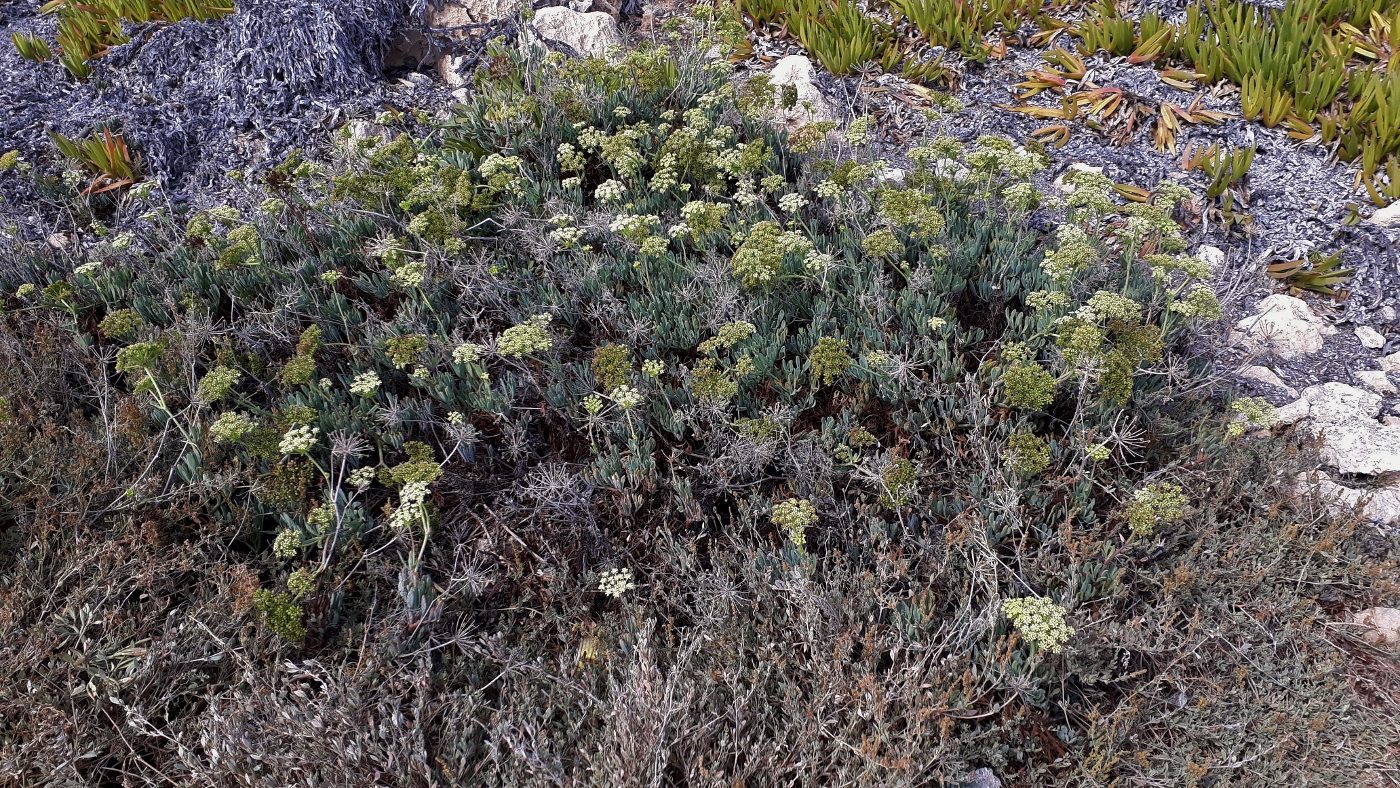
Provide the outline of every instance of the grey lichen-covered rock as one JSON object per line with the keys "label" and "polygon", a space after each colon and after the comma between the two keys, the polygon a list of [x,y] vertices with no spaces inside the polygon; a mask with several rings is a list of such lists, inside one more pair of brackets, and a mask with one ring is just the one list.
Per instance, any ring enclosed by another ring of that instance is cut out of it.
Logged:
{"label": "grey lichen-covered rock", "polygon": [[1337,334],[1335,328],[1313,312],[1303,300],[1283,294],[1275,294],[1266,298],[1257,305],[1254,314],[1239,321],[1236,326],[1245,347],[1254,352],[1270,353],[1284,359],[1293,360],[1316,353],[1324,346],[1325,338]]}
{"label": "grey lichen-covered rock", "polygon": [[[815,83],[815,69],[809,58],[799,55],[790,55],[779,60],[769,75],[771,85],[780,88],[775,120],[791,130],[810,123],[836,120],[836,114]],[[795,94],[796,101],[789,106],[782,96],[785,87]]]}
{"label": "grey lichen-covered rock", "polygon": [[1393,485],[1377,489],[1361,489],[1345,486],[1335,481],[1323,471],[1299,474],[1297,492],[1302,495],[1318,497],[1334,516],[1344,516],[1355,511],[1371,522],[1386,527],[1400,526],[1400,485]]}
{"label": "grey lichen-covered rock", "polygon": [[967,780],[963,782],[963,788],[1002,788],[1003,783],[990,768],[982,767],[973,771],[969,776]]}
{"label": "grey lichen-covered rock", "polygon": [[615,19],[605,12],[582,13],[567,7],[557,6],[540,9],[530,23],[541,38],[565,44],[581,56],[601,57],[617,60],[624,44]]}
{"label": "grey lichen-covered rock", "polygon": [[1324,465],[1345,474],[1377,475],[1400,472],[1400,426],[1379,422],[1381,395],[1339,382],[1330,382],[1306,388],[1299,400],[1277,410],[1278,423],[1301,423],[1301,428],[1321,440],[1321,457]]}

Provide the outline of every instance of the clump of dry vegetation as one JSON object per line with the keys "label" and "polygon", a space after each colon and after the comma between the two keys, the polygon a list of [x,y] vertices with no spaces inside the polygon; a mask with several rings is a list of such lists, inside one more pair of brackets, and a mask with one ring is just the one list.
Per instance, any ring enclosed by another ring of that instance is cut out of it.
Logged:
{"label": "clump of dry vegetation", "polygon": [[[15,243],[0,274],[0,578],[0,774],[17,783],[279,784],[956,785],[984,765],[1012,784],[1348,783],[1393,767],[1394,658],[1330,621],[1394,595],[1395,540],[1288,495],[1299,448],[1238,421],[1228,399],[1186,341],[1220,311],[1174,220],[1185,191],[1168,187],[1126,203],[1105,179],[1084,174],[1065,205],[1046,205],[1028,181],[1044,162],[1008,140],[920,140],[902,183],[856,139],[788,139],[759,117],[775,97],[735,87],[704,57],[705,21],[687,35],[699,49],[641,49],[615,64],[499,49],[471,104],[447,124],[395,115],[392,136],[344,140],[327,161],[292,159],[262,179],[259,211],[218,208],[86,248],[80,261]],[[1054,232],[1029,219],[1035,209],[1059,212]]]}

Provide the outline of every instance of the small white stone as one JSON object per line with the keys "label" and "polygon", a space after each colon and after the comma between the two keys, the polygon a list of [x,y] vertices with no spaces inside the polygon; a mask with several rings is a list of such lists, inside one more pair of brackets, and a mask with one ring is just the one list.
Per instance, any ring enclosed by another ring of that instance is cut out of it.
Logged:
{"label": "small white stone", "polygon": [[1197,249],[1196,254],[1197,258],[1205,262],[1210,266],[1212,270],[1220,270],[1225,264],[1227,259],[1225,252],[1217,247],[1209,245],[1202,245]]}
{"label": "small white stone", "polygon": [[1390,380],[1386,372],[1379,370],[1370,370],[1366,371],[1359,371],[1355,373],[1358,380],[1369,389],[1381,395],[1386,396],[1397,393],[1397,388]]}
{"label": "small white stone", "polygon": [[1368,349],[1377,350],[1385,346],[1386,340],[1384,336],[1375,329],[1369,326],[1362,325],[1356,327],[1354,332],[1361,344]]}
{"label": "small white stone", "polygon": [[1076,162],[1069,165],[1066,171],[1054,180],[1054,186],[1066,194],[1072,194],[1075,189],[1074,185],[1068,182],[1071,176],[1080,172],[1086,172],[1098,174],[1102,174],[1104,168],[1100,166],[1092,166],[1086,163],[1080,162]]}
{"label": "small white stone", "polygon": [[1400,225],[1400,201],[1395,201],[1389,205],[1374,212],[1367,222],[1381,227],[1389,227]]}
{"label": "small white stone", "polygon": [[797,95],[794,107],[783,109],[781,95],[776,100],[778,104],[776,110],[778,122],[791,130],[815,122],[835,120],[836,116],[830,105],[814,82],[815,68],[809,58],[799,55],[790,55],[779,60],[769,74],[770,84],[777,87],[791,86]]}
{"label": "small white stone", "polygon": [[1390,355],[1382,357],[1379,361],[1381,369],[1389,373],[1400,374],[1400,351]]}
{"label": "small white stone", "polygon": [[878,175],[878,180],[883,183],[890,183],[898,185],[902,185],[905,179],[906,174],[904,170],[897,168],[887,168]]}
{"label": "small white stone", "polygon": [[1352,623],[1366,628],[1362,637],[1366,642],[1376,645],[1385,645],[1400,644],[1400,609],[1385,607],[1373,607],[1353,614]]}

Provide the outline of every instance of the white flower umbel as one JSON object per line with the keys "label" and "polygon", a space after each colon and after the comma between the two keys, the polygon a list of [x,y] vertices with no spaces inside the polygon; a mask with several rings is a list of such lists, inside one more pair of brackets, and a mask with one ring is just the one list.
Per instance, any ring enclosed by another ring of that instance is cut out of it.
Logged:
{"label": "white flower umbel", "polygon": [[284,455],[307,454],[315,446],[319,429],[305,425],[298,425],[290,428],[283,436],[279,445],[279,452]]}

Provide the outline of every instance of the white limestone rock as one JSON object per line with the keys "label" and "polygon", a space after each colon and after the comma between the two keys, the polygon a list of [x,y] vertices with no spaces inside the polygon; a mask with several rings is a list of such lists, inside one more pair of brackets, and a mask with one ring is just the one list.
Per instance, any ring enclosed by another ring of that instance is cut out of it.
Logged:
{"label": "white limestone rock", "polygon": [[1358,339],[1365,348],[1373,350],[1378,350],[1384,347],[1387,339],[1377,330],[1369,326],[1362,325],[1355,328],[1354,332]]}
{"label": "white limestone rock", "polygon": [[1266,298],[1258,304],[1254,314],[1239,321],[1236,325],[1244,345],[1253,352],[1271,353],[1285,360],[1295,360],[1315,353],[1323,347],[1325,338],[1336,334],[1337,330],[1313,312],[1303,300],[1284,294],[1275,294]]}
{"label": "white limestone rock", "polygon": [[[779,60],[769,74],[770,85],[780,88],[775,110],[776,120],[779,124],[791,130],[814,122],[835,121],[836,114],[815,83],[815,68],[809,58],[801,55],[790,55]],[[791,87],[796,95],[796,105],[784,109],[781,97],[782,87]]]}
{"label": "white limestone rock", "polygon": [[587,57],[601,57],[614,61],[620,58],[624,44],[616,22],[610,14],[603,12],[582,13],[563,6],[542,8],[534,14],[531,24],[540,37],[565,44],[581,55]]}
{"label": "white limestone rock", "polygon": [[1298,401],[1278,409],[1278,423],[1301,423],[1301,428],[1321,440],[1321,455],[1324,465],[1343,474],[1377,475],[1400,472],[1400,426],[1383,423],[1379,420],[1381,395],[1339,382],[1328,382],[1305,389]]}
{"label": "white limestone rock", "polygon": [[1386,372],[1379,370],[1368,370],[1366,371],[1359,371],[1355,373],[1357,379],[1367,388],[1374,392],[1383,396],[1387,396],[1397,393],[1397,387],[1390,379]]}
{"label": "white limestone rock", "polygon": [[1400,527],[1400,484],[1376,489],[1357,489],[1339,484],[1322,471],[1299,474],[1297,490],[1298,494],[1306,496],[1315,496],[1322,501],[1332,515],[1340,517],[1356,512],[1370,522],[1385,527]]}
{"label": "white limestone rock", "polygon": [[1273,369],[1259,365],[1243,367],[1238,374],[1241,379],[1277,390],[1292,398],[1296,398],[1299,396],[1296,390],[1285,383]]}

